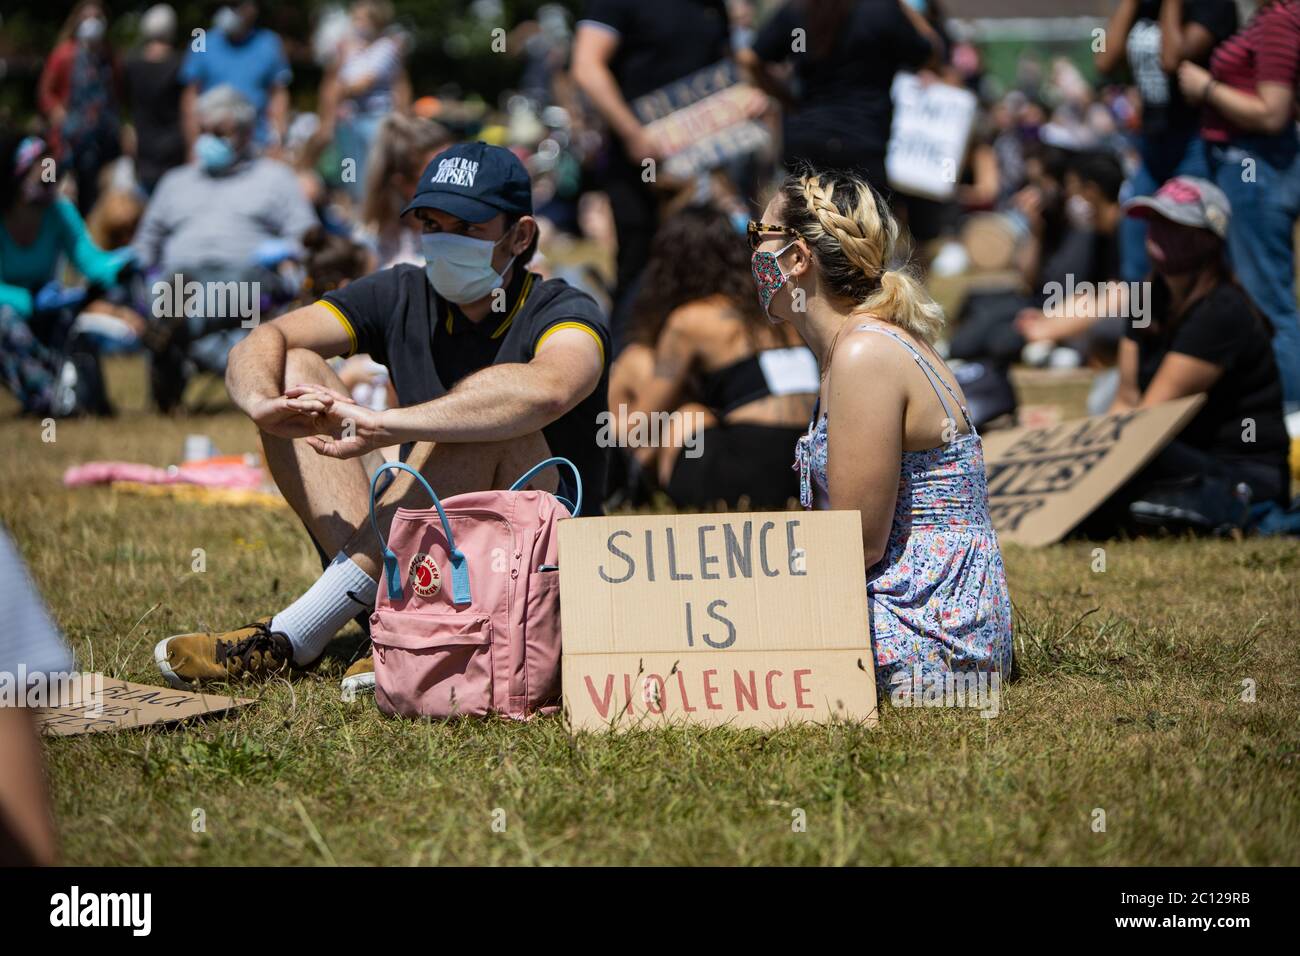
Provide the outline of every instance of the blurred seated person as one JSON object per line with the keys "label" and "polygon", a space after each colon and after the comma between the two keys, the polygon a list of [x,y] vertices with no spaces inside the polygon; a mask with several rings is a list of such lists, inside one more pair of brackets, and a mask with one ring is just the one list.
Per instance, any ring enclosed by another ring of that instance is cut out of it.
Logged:
{"label": "blurred seated person", "polygon": [[[194,148],[195,161],[166,172],[150,199],[133,244],[140,266],[165,283],[202,282],[209,291],[218,283],[238,283],[239,308],[191,309],[186,295],[186,315],[172,315],[170,309],[153,309],[160,326],[148,342],[154,354],[154,397],[164,411],[177,404],[189,374],[196,369],[222,373],[229,349],[259,320],[263,287],[274,293],[281,288],[274,270],[277,257],[266,250],[292,248],[317,219],[292,168],[279,161],[255,155],[252,142],[257,117],[253,105],[231,86],[218,86],[199,96],[195,108],[201,131]],[[240,314],[256,301],[258,314]]]}
{"label": "blurred seated person", "polygon": [[[294,307],[306,307],[327,293],[339,290],[372,271],[373,254],[365,245],[329,231],[322,226],[314,226],[302,236],[304,278],[301,297]],[[379,411],[397,405],[396,395],[386,368],[366,354],[330,359],[330,364],[356,404]]]}
{"label": "blurred seated person", "polygon": [[[132,260],[128,252],[106,252],[95,243],[75,205],[58,195],[58,186],[52,175],[52,156],[45,141],[35,136],[18,139],[11,134],[0,133],[0,305],[7,306],[21,318],[31,321],[38,318],[57,297],[57,271],[61,258],[66,258],[93,288],[115,287],[125,266]],[[45,344],[63,345],[54,339],[56,331],[34,320],[34,329]]]}
{"label": "blurred seated person", "polygon": [[[0,130],[0,382],[20,403],[25,414],[63,416],[80,412],[109,413],[92,346],[74,331],[75,320],[88,299],[118,286],[130,269],[130,254],[104,251],[94,242],[74,204],[58,195],[51,153],[44,140]],[[59,263],[67,259],[87,282],[87,288],[65,288],[58,278]]]}
{"label": "blurred seated person", "polygon": [[431,120],[392,112],[383,119],[374,138],[367,164],[365,183],[356,238],[371,247],[378,270],[401,264],[422,264],[424,260],[420,242],[421,229],[419,221],[412,217],[402,218],[400,213],[415,193],[421,173],[436,156],[454,141],[447,129]]}
{"label": "blurred seated person", "polygon": [[[75,330],[86,333],[101,354],[136,350],[149,325],[136,309],[139,303],[134,300],[141,287],[131,282],[121,282],[105,296],[85,305],[76,319]],[[144,210],[144,199],[137,190],[111,187],[101,192],[95,205],[86,218],[86,227],[92,240],[100,249],[124,249],[130,246]]]}
{"label": "blurred seated person", "polygon": [[1032,364],[1113,364],[1123,321],[1131,306],[1124,288],[1110,286],[1119,276],[1118,225],[1122,217],[1118,194],[1124,178],[1122,165],[1107,152],[1069,152],[1049,146],[1036,149],[1027,161],[1028,184],[1012,198],[1012,214],[1027,234],[1016,257],[1030,291],[1023,297],[1005,296],[971,316],[964,316],[951,340],[951,357],[966,360],[986,358],[1006,362],[1020,357]]}
{"label": "blurred seated person", "polygon": [[[654,469],[658,482],[678,507],[738,506],[743,500],[756,510],[784,508],[799,493],[798,476],[788,467],[793,448],[805,430],[819,386],[815,359],[790,325],[772,325],[765,318],[754,291],[749,253],[728,216],[713,207],[693,206],[668,219],[656,235],[633,309],[635,341],[620,354],[611,377],[610,406],[622,429],[620,434],[642,467]],[[659,447],[638,447],[637,429],[658,418],[670,426],[661,430]]]}
{"label": "blurred seated person", "polygon": [[1208,399],[1185,429],[1103,508],[1110,520],[1124,520],[1123,507],[1139,523],[1212,531],[1242,526],[1250,502],[1285,502],[1289,499],[1288,442],[1283,420],[1280,378],[1271,347],[1271,328],[1233,277],[1223,249],[1232,210],[1224,193],[1208,180],[1182,176],[1170,180],[1152,197],[1139,197],[1126,204],[1126,214],[1148,220],[1147,251],[1155,271],[1151,322],[1143,329],[1129,325],[1119,349],[1120,387],[1111,412],[1124,412],[1204,392]]}
{"label": "blurred seated person", "polygon": [[[1137,304],[1128,302],[1127,287],[1117,284],[1120,276],[1118,229],[1123,216],[1119,198],[1124,176],[1120,162],[1111,154],[1099,151],[1080,153],[1068,166],[1065,177],[1067,234],[1062,251],[1049,266],[1042,291],[1046,297],[1043,307],[1024,311],[1016,317],[1016,327],[1026,341],[1065,345],[1079,351],[1084,360],[1102,355],[1113,359],[1126,317]],[[1069,299],[1070,276],[1075,287],[1098,290],[1106,283],[1117,283],[1097,297],[1086,291]],[[1058,283],[1066,294],[1058,306],[1051,293]]]}

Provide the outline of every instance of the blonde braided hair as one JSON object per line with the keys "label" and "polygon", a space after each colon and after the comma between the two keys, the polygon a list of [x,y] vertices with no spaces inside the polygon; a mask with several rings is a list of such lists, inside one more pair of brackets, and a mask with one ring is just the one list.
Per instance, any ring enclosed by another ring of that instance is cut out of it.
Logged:
{"label": "blonde braided hair", "polygon": [[900,228],[881,196],[867,183],[851,173],[804,170],[787,178],[782,187],[784,224],[794,229],[809,244],[823,281],[833,294],[857,302],[857,309],[896,325],[925,342],[934,343],[944,326],[943,312],[906,267],[907,245],[900,240]]}

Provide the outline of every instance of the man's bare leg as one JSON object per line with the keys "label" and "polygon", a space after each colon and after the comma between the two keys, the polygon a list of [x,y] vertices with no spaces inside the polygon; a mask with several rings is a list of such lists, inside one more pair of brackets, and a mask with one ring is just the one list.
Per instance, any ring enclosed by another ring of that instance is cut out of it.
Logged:
{"label": "man's bare leg", "polygon": [[[280,673],[280,663],[290,660],[302,667],[317,659],[338,630],[359,613],[374,607],[380,573],[379,546],[369,522],[369,476],[373,465],[318,456],[306,443],[265,437],[268,465],[286,497],[322,547],[336,556],[306,592],[272,618],[269,626],[259,625],[221,634],[173,635],[155,647],[155,657],[165,678],[175,686],[188,686],[196,680],[223,679],[243,673]],[[510,441],[469,445],[417,443],[408,459],[443,498],[468,491],[507,487],[549,453],[544,437],[539,433]],[[386,529],[397,506],[427,507],[427,494],[411,475],[397,471],[395,479],[381,497],[376,513],[381,527]],[[314,355],[295,358],[291,376],[338,388],[337,377]],[[246,646],[259,649],[261,663],[245,665],[236,673],[219,651],[222,646],[233,646],[229,653],[237,657]],[[530,487],[554,491],[558,476],[550,470],[530,481]]]}
{"label": "man's bare leg", "polygon": [[[381,571],[380,546],[368,519],[369,495],[367,483],[363,496],[355,529],[318,580],[301,597],[271,620],[271,631],[284,634],[292,647],[295,662],[302,666],[316,659],[341,627],[356,614],[374,606]],[[507,487],[536,462],[548,456],[547,444],[540,433],[507,442],[464,444],[416,443],[406,463],[417,468],[442,499],[468,491]],[[428,507],[428,494],[410,473],[398,471],[376,507],[378,526],[387,529],[398,506]],[[553,491],[557,477],[540,474],[534,486]],[[303,474],[311,473],[311,462],[300,461]]]}
{"label": "man's bare leg", "polygon": [[[370,476],[384,459],[377,451],[359,459],[340,460],[318,455],[306,442],[262,433],[261,440],[267,467],[278,488],[326,555],[335,555],[364,524],[368,513]],[[286,354],[285,388],[301,384],[319,384],[347,394],[347,390],[332,368],[316,353],[301,349],[292,349]]]}

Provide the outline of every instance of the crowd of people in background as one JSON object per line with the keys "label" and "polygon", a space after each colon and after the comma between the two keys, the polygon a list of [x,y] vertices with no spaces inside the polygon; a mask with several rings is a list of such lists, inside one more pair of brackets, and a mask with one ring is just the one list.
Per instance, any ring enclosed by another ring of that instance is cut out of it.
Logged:
{"label": "crowd of people in background", "polygon": [[[141,350],[149,356],[153,399],[164,412],[183,408],[186,385],[200,373],[220,373],[254,317],[275,315],[397,264],[424,265],[419,219],[401,215],[427,165],[452,144],[477,140],[510,148],[529,170],[540,236],[529,270],[588,292],[609,315],[614,359],[607,402],[625,436],[630,415],[672,415],[670,447],[628,449],[616,458],[610,500],[638,504],[663,494],[679,507],[779,507],[802,490],[789,453],[805,432],[819,389],[816,361],[793,324],[773,325],[753,293],[746,223],[758,217],[784,173],[805,168],[850,172],[878,192],[903,231],[897,255],[921,281],[970,278],[967,294],[934,342],[967,387],[975,425],[1015,421],[1011,365],[1094,369],[1093,414],[1205,391],[1211,400],[1172,448],[1129,489],[1128,505],[1230,511],[1255,502],[1289,502],[1288,437],[1300,431],[1300,320],[1296,305],[1295,229],[1300,212],[1300,149],[1295,98],[1300,72],[1300,0],[1266,0],[1241,11],[1233,0],[1119,0],[1093,53],[1097,82],[1075,60],[1023,53],[1012,83],[991,76],[973,39],[954,29],[940,0],[587,0],[578,18],[554,3],[509,30],[508,49],[519,59],[516,89],[487,105],[464,92],[413,88],[407,60],[419,52],[388,0],[359,0],[319,15],[310,44],[323,76],[311,112],[291,108],[293,69],[280,36],[261,24],[253,0],[218,7],[207,24],[182,24],[166,3],[134,14],[131,49],[113,47],[112,3],[82,0],[69,15],[43,68],[31,117],[9,117],[0,133],[0,381],[33,416],[112,413],[97,364],[107,350]],[[760,92],[746,109],[776,145],[682,181],[644,173],[668,156],[638,111],[637,100],[723,61]],[[885,164],[894,116],[890,88],[901,71],[975,93],[980,108],[952,197],[941,201],[892,190]],[[259,290],[241,311],[193,304],[159,313],[155,288],[160,279],[177,287],[234,283]],[[379,410],[397,401],[385,367],[362,354],[335,362],[341,382],[365,405]],[[1244,417],[1259,423],[1248,448],[1231,436]],[[1191,474],[1198,486],[1169,492],[1169,480]],[[1108,297],[1056,290],[1115,287]]]}

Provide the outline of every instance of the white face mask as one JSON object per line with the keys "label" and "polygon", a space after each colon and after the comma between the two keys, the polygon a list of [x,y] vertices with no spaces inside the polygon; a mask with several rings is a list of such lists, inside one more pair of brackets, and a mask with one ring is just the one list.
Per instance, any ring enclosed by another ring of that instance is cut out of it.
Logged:
{"label": "white face mask", "polygon": [[[503,274],[493,270],[492,257],[496,246],[507,237],[494,241],[447,233],[426,233],[421,235],[421,246],[426,259],[426,273],[437,294],[451,303],[463,304],[480,300],[504,284]],[[513,256],[502,271],[508,270]]]}
{"label": "white face mask", "polygon": [[102,38],[106,30],[106,24],[103,18],[97,17],[90,17],[81,21],[77,26],[76,33],[77,38],[85,42],[95,42]]}

